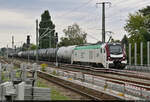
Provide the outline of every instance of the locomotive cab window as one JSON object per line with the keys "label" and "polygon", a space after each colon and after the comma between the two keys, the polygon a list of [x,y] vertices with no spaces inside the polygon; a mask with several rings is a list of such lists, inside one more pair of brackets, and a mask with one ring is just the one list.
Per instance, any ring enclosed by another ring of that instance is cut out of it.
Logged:
{"label": "locomotive cab window", "polygon": [[121,54],[123,52],[122,47],[121,45],[109,45],[109,50],[111,54]]}

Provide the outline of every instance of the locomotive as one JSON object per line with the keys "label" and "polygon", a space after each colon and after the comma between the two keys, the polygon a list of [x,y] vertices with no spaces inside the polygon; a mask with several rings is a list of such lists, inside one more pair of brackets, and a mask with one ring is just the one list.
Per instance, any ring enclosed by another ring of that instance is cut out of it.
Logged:
{"label": "locomotive", "polygon": [[[99,44],[81,45],[66,46],[68,47],[53,48],[41,49],[38,50],[39,61],[40,60],[48,61],[53,62],[57,61],[56,60],[56,58],[59,63],[82,64],[83,65],[90,65],[96,67],[113,68],[119,68],[123,69],[127,63],[125,50],[123,46],[119,43],[103,43]],[[15,57],[26,58],[35,59],[36,57],[36,52],[35,50],[32,50],[28,51],[22,51],[16,54],[15,53]]]}

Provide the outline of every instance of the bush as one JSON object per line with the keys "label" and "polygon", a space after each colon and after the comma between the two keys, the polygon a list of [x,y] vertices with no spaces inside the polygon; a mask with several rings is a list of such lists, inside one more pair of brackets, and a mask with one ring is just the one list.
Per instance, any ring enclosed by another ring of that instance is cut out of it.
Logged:
{"label": "bush", "polygon": [[47,64],[41,64],[41,70],[45,72],[47,70],[45,70],[47,66]]}

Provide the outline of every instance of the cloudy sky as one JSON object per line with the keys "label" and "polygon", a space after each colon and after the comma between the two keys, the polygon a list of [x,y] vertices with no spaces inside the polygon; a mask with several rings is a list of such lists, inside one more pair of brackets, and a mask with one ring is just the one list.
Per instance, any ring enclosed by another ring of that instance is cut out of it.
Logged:
{"label": "cloudy sky", "polygon": [[[150,5],[150,0],[0,0],[0,47],[4,47],[8,44],[9,47],[11,47],[11,37],[14,36],[15,38],[15,45],[19,46],[24,42],[26,41],[26,37],[27,35],[31,35],[31,42],[35,44],[35,21],[37,18],[40,22],[40,16],[44,11],[45,10],[49,10],[52,20],[56,26],[56,30],[59,34],[59,38],[60,37],[64,36],[62,30],[66,28],[74,23],[78,23],[82,30],[88,33],[87,39],[89,43],[90,42],[94,43],[101,39],[101,16],[102,12],[101,5],[96,5],[96,3],[105,1],[110,2],[111,2],[111,5],[106,4],[106,31],[111,31],[115,33],[112,35],[114,39],[122,39],[123,35],[127,34],[124,30],[124,26],[128,17],[129,13],[133,13],[140,9],[149,5]],[[106,40],[108,40],[108,36],[107,34]]]}

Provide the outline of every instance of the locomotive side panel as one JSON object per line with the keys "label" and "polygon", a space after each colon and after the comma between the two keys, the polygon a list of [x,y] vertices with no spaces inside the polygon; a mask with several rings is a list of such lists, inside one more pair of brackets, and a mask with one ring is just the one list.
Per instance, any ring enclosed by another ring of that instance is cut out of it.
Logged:
{"label": "locomotive side panel", "polygon": [[102,59],[103,61],[102,56],[103,53],[100,52],[101,46],[102,45],[89,45],[87,46],[79,46],[75,48],[72,56],[72,62],[77,63],[83,63],[81,62],[86,63],[87,63],[90,64],[88,63],[93,64],[102,64]]}
{"label": "locomotive side panel", "polygon": [[99,63],[100,63],[102,59],[100,58],[101,54],[99,50],[100,49],[84,49],[86,50],[83,49],[81,50],[76,50],[74,51],[72,60],[75,61],[86,62]]}

